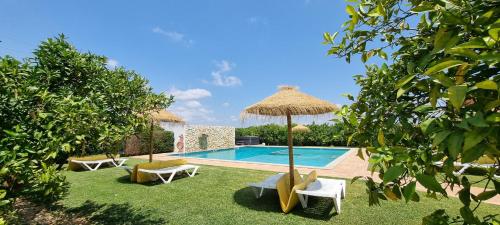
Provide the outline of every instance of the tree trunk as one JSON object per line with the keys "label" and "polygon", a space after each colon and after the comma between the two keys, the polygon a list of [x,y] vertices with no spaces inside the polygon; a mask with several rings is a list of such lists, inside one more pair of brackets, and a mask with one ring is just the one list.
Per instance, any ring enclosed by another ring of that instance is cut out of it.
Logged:
{"label": "tree trunk", "polygon": [[289,159],[289,165],[290,185],[290,190],[293,188],[294,184],[294,167],[293,148],[293,143],[292,130],[291,115],[288,111],[287,116],[288,135],[288,139]]}
{"label": "tree trunk", "polygon": [[149,143],[149,162],[152,162],[153,158],[153,135],[154,123],[152,119],[151,122],[150,128]]}

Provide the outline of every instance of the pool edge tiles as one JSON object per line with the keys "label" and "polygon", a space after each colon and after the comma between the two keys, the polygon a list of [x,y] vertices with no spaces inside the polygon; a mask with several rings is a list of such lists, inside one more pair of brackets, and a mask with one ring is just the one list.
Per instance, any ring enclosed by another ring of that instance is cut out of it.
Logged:
{"label": "pool edge tiles", "polygon": [[[228,162],[241,163],[246,163],[267,165],[286,166],[288,165],[288,154],[276,153],[278,151],[288,150],[288,146],[235,146],[235,148],[230,148],[183,153],[169,153],[166,155],[181,158],[189,158],[203,160]],[[295,167],[326,169],[332,167],[344,159],[352,149],[348,147],[304,147],[294,147],[295,163]],[[282,148],[279,150],[273,150],[277,148]],[[307,154],[309,150],[312,154]]]}

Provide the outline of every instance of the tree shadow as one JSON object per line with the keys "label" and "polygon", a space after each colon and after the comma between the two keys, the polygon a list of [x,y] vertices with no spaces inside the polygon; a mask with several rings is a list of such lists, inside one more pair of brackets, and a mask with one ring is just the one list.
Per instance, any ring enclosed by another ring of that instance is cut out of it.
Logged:
{"label": "tree shadow", "polygon": [[[234,193],[233,198],[236,203],[244,207],[257,211],[274,212],[278,214],[283,214],[280,205],[279,201],[279,197],[276,191],[270,190],[265,190],[264,194],[261,198],[257,199],[254,192],[251,187],[246,187],[239,190]],[[337,212],[331,213],[333,208],[333,201],[330,199],[322,198],[310,197],[308,201],[308,208],[303,208],[299,203],[291,213],[292,214],[308,218],[327,221],[338,214]]]}
{"label": "tree shadow", "polygon": [[65,210],[69,213],[75,214],[79,216],[87,218],[89,222],[93,224],[122,225],[128,224],[132,225],[143,225],[164,224],[168,222],[163,219],[155,217],[155,213],[151,210],[146,209],[142,208],[136,208],[132,207],[129,203],[117,204],[101,204],[91,201],[85,201],[82,205],[78,207],[72,208]]}

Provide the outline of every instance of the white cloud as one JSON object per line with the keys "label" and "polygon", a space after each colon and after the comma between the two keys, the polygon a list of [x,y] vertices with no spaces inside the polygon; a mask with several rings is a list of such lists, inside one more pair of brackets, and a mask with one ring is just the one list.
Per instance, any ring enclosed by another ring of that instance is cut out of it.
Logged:
{"label": "white cloud", "polygon": [[214,85],[221,86],[227,86],[225,87],[241,85],[242,83],[241,81],[238,77],[234,76],[227,76],[226,74],[232,70],[235,66],[235,65],[225,60],[223,60],[219,62],[215,61],[216,70],[215,70],[211,72],[212,78],[212,82]]}
{"label": "white cloud", "polygon": [[193,44],[194,44],[194,40],[188,39],[186,38],[185,34],[174,31],[166,31],[159,27],[156,27],[152,29],[152,32],[163,35],[163,36],[167,37],[170,41],[174,42],[181,43],[185,44],[189,46]]}
{"label": "white cloud", "polygon": [[190,107],[185,104],[187,103],[181,103],[179,107],[176,105],[180,103],[175,103],[175,105],[169,108],[169,110],[178,115],[188,122],[202,123],[205,122],[211,122],[215,121],[215,119],[213,115],[213,111],[206,108],[202,105],[201,104],[197,107]]}
{"label": "white cloud", "polygon": [[193,89],[181,90],[174,88],[172,88],[168,93],[174,96],[174,100],[181,100],[186,101],[193,100],[197,100],[208,97],[212,97],[211,92],[205,89],[201,89],[197,88]]}
{"label": "white cloud", "polygon": [[255,16],[254,16],[247,18],[246,21],[248,24],[255,25],[267,25],[268,23],[267,19],[263,17]]}
{"label": "white cloud", "polygon": [[233,115],[234,116],[230,116],[230,120],[233,121],[238,121],[238,117]]}
{"label": "white cloud", "polygon": [[205,89],[198,89],[200,88],[181,90],[174,88],[167,92],[173,96],[176,101],[173,106],[170,107],[169,110],[185,119],[187,122],[202,123],[211,122],[215,121],[215,117],[213,115],[213,111],[204,106],[200,100],[206,98],[211,97],[211,93]]}
{"label": "white cloud", "polygon": [[117,60],[109,58],[108,60],[107,58],[106,66],[111,69],[112,69],[116,68],[119,64],[119,62]]}
{"label": "white cloud", "polygon": [[185,104],[187,107],[192,108],[198,108],[202,106],[200,102],[195,100],[189,100],[191,101],[186,101]]}
{"label": "white cloud", "polygon": [[230,103],[229,102],[225,102],[221,105],[225,107],[229,107],[230,105]]}

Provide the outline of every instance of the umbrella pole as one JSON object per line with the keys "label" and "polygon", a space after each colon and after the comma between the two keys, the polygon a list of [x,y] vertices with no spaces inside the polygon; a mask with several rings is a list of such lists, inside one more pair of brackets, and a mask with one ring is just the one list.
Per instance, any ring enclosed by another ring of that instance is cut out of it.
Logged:
{"label": "umbrella pole", "polygon": [[153,134],[154,124],[152,119],[151,122],[150,128],[149,143],[149,162],[152,162],[153,156]]}
{"label": "umbrella pole", "polygon": [[290,185],[290,189],[291,191],[294,185],[294,167],[293,148],[293,142],[292,131],[291,116],[290,112],[287,112],[287,117],[288,135],[288,139],[289,159],[289,165]]}

